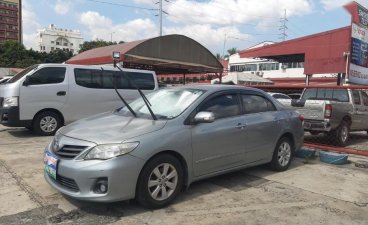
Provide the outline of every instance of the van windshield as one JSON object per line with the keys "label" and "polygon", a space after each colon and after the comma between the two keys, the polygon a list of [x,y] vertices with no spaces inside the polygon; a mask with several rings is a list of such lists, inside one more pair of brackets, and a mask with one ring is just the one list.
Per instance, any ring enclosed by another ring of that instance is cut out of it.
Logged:
{"label": "van windshield", "polygon": [[[177,117],[197,99],[205,92],[204,90],[194,89],[161,89],[151,93],[146,96],[151,105],[152,110],[158,119],[171,119]],[[142,98],[139,98],[129,104],[134,111],[138,117],[151,117],[150,113],[147,107]],[[124,115],[131,115],[130,111],[125,106],[118,112]]]}
{"label": "van windshield", "polygon": [[39,65],[37,64],[34,65],[29,67],[23,70],[15,75],[10,79],[9,79],[7,83],[13,83],[17,81],[26,75],[31,71],[37,69]]}

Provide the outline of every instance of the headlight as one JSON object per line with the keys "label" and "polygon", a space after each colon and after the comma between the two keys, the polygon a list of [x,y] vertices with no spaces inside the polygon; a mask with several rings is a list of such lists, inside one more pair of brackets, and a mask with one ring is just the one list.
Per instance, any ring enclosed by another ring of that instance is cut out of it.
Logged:
{"label": "headlight", "polygon": [[134,150],[139,144],[139,142],[130,142],[128,143],[114,144],[98,145],[91,149],[88,153],[88,154],[83,158],[87,160],[90,159],[108,159],[122,155],[126,154]]}
{"label": "headlight", "polygon": [[9,107],[18,106],[18,97],[6,97],[8,98],[4,98],[3,103],[3,107],[5,108]]}

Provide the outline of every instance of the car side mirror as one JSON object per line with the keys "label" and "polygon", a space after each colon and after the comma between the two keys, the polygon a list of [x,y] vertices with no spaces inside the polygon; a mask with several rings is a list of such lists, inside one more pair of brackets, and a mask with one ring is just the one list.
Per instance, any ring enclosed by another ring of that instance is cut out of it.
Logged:
{"label": "car side mirror", "polygon": [[27,75],[23,83],[23,86],[28,86],[30,83],[30,77],[28,76]]}
{"label": "car side mirror", "polygon": [[197,113],[194,118],[193,122],[197,124],[200,123],[211,123],[215,121],[215,118],[214,113],[210,112],[203,111],[198,113]]}

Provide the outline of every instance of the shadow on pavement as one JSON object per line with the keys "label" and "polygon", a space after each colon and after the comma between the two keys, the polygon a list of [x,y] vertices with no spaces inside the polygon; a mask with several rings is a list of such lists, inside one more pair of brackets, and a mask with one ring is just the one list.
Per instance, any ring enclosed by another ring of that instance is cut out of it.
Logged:
{"label": "shadow on pavement", "polygon": [[[236,192],[255,187],[260,187],[271,181],[261,177],[263,177],[277,172],[269,170],[266,166],[259,166],[250,169],[246,169],[218,176],[193,183],[188,190],[181,192],[173,204],[186,202],[195,199],[200,199],[203,195],[212,193],[226,189],[232,191]],[[87,215],[95,218],[94,222],[89,224],[100,224],[107,221],[111,222],[124,217],[138,215],[144,213],[151,212],[152,210],[144,208],[138,204],[135,200],[126,201],[111,203],[95,203],[77,200],[64,195],[65,199],[78,208],[69,212],[59,214],[48,219],[52,223],[58,223],[71,220],[79,224],[82,223],[82,219]],[[290,169],[293,169],[304,165],[299,159],[298,162],[293,162]],[[170,205],[165,208],[161,209],[167,212],[175,212],[173,205]],[[255,176],[250,174],[255,170],[261,172],[262,176]]]}

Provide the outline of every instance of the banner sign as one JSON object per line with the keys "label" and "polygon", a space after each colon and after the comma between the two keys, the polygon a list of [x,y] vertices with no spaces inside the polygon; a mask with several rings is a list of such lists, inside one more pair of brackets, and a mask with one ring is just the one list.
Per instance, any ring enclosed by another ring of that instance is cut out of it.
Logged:
{"label": "banner sign", "polygon": [[359,84],[368,85],[368,10],[355,2],[352,2],[344,7],[352,14],[351,37],[351,45],[350,64],[348,74],[350,84],[351,83]]}

